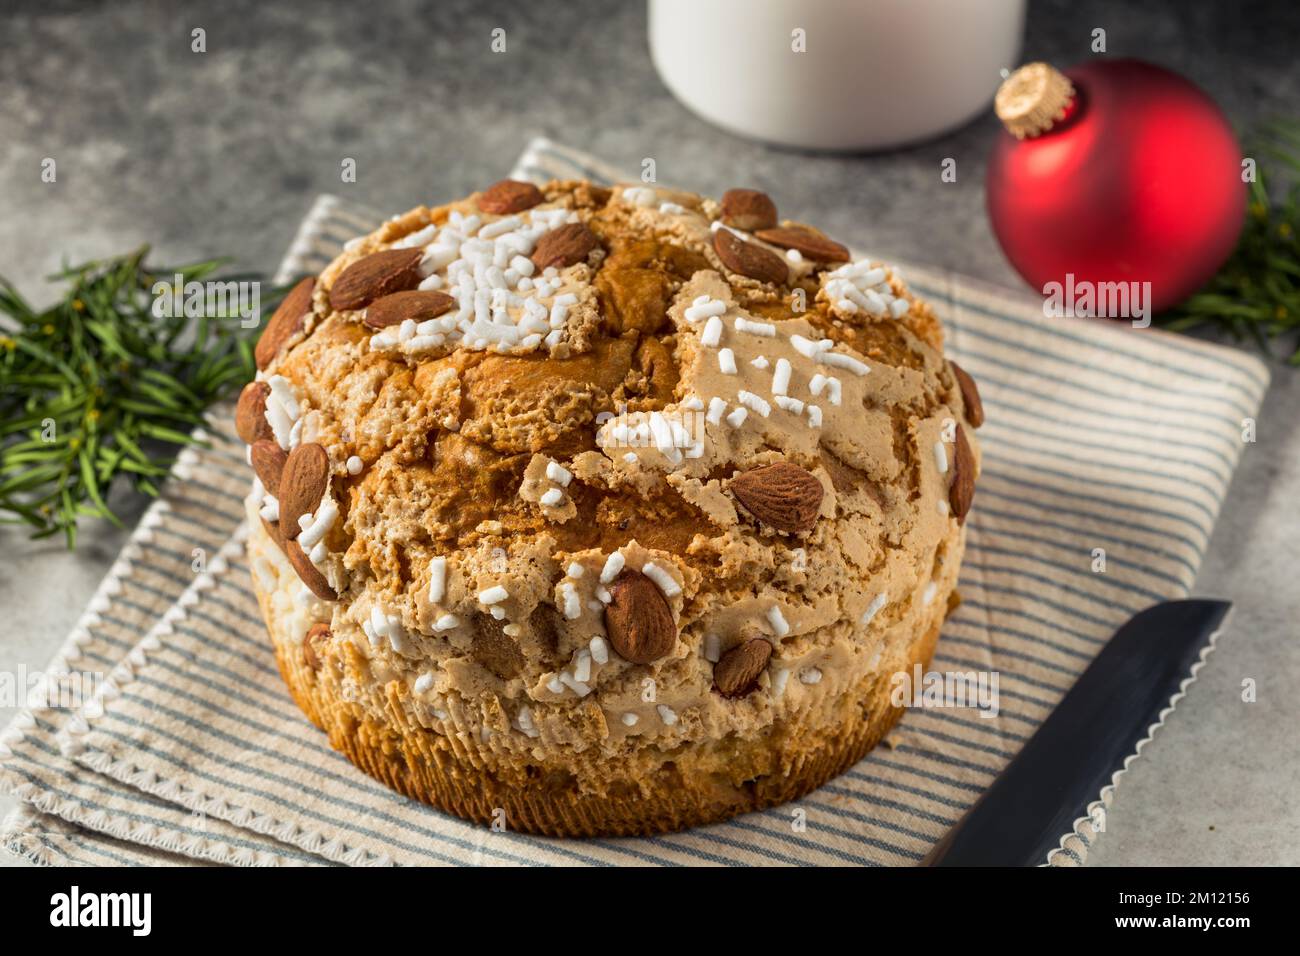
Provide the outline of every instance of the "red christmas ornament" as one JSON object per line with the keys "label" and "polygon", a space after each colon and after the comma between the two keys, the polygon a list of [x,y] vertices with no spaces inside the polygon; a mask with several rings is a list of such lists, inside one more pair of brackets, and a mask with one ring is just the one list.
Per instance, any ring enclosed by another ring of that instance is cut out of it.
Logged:
{"label": "red christmas ornament", "polygon": [[993,228],[1009,260],[1031,286],[1050,294],[1049,282],[1067,288],[1101,288],[1103,283],[1149,283],[1148,315],[1181,302],[1209,279],[1230,255],[1244,222],[1246,199],[1240,148],[1228,121],[1208,96],[1190,82],[1163,68],[1135,60],[1094,60],[1061,73],[1044,63],[1029,64],[1012,74],[997,92],[996,109],[1008,131],[997,140],[987,174],[987,208]]}

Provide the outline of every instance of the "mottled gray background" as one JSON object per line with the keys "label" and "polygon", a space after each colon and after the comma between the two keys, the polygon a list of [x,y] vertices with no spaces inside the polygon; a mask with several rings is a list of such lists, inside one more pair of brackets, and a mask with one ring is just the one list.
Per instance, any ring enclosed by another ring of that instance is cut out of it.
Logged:
{"label": "mottled gray background", "polygon": [[[655,157],[659,179],[714,194],[741,183],[766,189],[786,208],[844,241],[887,257],[933,263],[1018,287],[989,230],[983,208],[983,166],[998,125],[991,115],[929,145],[872,157],[822,156],[775,150],[716,131],[682,108],[658,82],[648,55],[641,2],[256,3],[45,2],[0,7],[0,271],[38,302],[50,297],[40,278],[64,260],[107,255],[152,242],[163,262],[233,253],[246,268],[273,270],[315,194],[330,190],[391,211],[452,198],[499,178],[531,136],[543,133],[634,169],[643,156]],[[1300,560],[1300,436],[1295,435],[1300,374],[1279,364],[1259,425],[1259,442],[1244,455],[1196,590],[1238,602],[1230,632],[1179,713],[1125,779],[1092,864],[1299,864],[1300,720],[1300,590],[1294,583]],[[1300,5],[1293,2],[1119,2],[1031,0],[1024,57],[1065,65],[1087,58],[1090,30],[1107,29],[1110,56],[1137,55],[1182,71],[1208,90],[1242,128],[1271,114],[1300,115],[1300,71],[1295,64]],[[126,536],[102,526],[88,529],[76,554],[0,530],[0,670],[42,667],[74,622]],[[941,185],[938,166],[945,156],[958,160],[958,182]],[[1245,676],[1258,680],[1259,702],[1242,704],[1239,685]],[[490,30],[507,29],[508,53],[489,53]],[[357,159],[357,183],[340,183],[341,158]],[[206,28],[208,53],[190,52],[190,30]],[[39,180],[43,157],[57,159],[57,185]],[[123,502],[125,516],[138,516],[140,506]]]}

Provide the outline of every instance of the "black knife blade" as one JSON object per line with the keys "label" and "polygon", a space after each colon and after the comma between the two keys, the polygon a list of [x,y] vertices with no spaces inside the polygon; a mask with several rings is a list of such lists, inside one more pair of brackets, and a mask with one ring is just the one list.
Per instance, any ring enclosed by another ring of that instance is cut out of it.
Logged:
{"label": "black knife blade", "polygon": [[1137,614],[1118,630],[1054,710],[983,795],[933,849],[923,862],[932,866],[1020,866],[1041,864],[1086,810],[1151,730],[1213,640],[1231,608],[1229,601],[1190,599],[1160,603]]}

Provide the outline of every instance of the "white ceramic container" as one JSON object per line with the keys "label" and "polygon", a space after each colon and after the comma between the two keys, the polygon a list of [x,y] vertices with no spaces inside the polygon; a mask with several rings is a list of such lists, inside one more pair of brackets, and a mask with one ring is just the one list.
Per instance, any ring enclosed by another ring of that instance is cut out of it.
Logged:
{"label": "white ceramic container", "polygon": [[[654,63],[665,84],[681,101],[705,119],[729,131],[780,145],[826,150],[877,150],[929,138],[965,123],[988,106],[1002,78],[1000,71],[1018,66],[1026,0],[649,0],[649,40]],[[801,29],[805,52],[796,52],[800,37]]]}

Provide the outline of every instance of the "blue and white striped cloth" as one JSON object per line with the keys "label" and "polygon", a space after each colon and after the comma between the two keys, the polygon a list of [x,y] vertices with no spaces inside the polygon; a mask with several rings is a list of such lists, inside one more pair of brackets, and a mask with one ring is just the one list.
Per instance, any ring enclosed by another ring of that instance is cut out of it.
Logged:
{"label": "blue and white striped cloth", "polygon": [[[913,709],[883,744],[849,772],[795,804],[685,833],[648,839],[556,840],[477,828],[400,797],[357,771],[300,715],[281,682],[251,590],[240,525],[248,473],[225,411],[216,416],[210,448],[186,451],[161,501],[150,510],[50,670],[109,672],[100,708],[24,712],[0,737],[0,783],[24,801],[2,831],[4,845],[37,861],[82,864],[663,864],[909,864],[920,859],[1034,731],[1117,626],[1142,607],[1188,594],[1241,450],[1243,421],[1254,416],[1267,385],[1267,370],[1254,357],[1188,339],[1078,320],[1044,320],[1039,302],[943,273],[911,266],[903,275],[944,316],[951,354],[980,382],[988,419],[980,434],[984,458],[960,585],[963,603],[944,629],[934,668],[1000,672],[1000,712],[994,720],[958,709]],[[380,216],[325,196],[313,208],[282,272],[318,271],[351,236],[371,230]],[[515,176],[614,179],[619,174],[580,153],[540,140],[522,158]],[[1080,863],[1094,832],[1082,820],[1051,862]],[[1106,572],[1093,571],[1094,548],[1106,549]],[[195,549],[203,549],[206,571],[194,572]]]}

